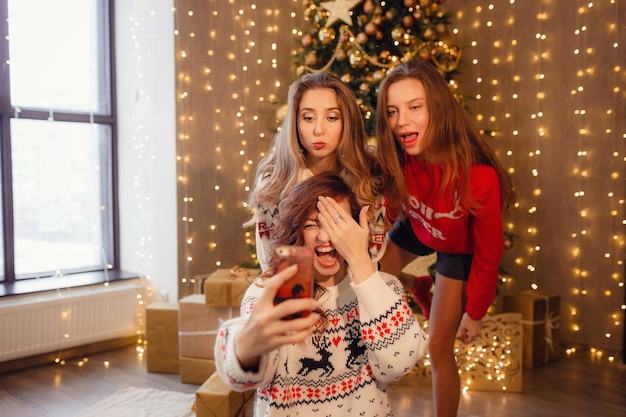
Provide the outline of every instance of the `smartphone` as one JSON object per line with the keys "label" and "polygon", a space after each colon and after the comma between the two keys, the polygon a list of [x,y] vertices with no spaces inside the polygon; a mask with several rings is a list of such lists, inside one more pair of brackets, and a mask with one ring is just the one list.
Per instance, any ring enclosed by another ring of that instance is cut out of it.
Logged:
{"label": "smartphone", "polygon": [[[310,249],[300,246],[281,246],[275,249],[275,260],[276,272],[280,272],[289,266],[294,264],[298,264],[298,270],[295,276],[284,283],[278,290],[274,299],[275,305],[288,299],[295,298],[312,298],[314,290],[313,269],[313,253]],[[308,316],[309,312],[305,311],[282,318],[286,320]]]}

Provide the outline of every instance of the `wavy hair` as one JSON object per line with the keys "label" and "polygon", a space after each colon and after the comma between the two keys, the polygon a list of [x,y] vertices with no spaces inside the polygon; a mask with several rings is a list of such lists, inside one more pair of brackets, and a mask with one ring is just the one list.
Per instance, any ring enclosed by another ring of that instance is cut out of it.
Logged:
{"label": "wavy hair", "polygon": [[[280,221],[273,235],[272,248],[270,259],[270,268],[255,281],[256,285],[263,286],[264,279],[271,277],[274,273],[276,266],[274,262],[274,249],[282,245],[303,245],[304,241],[303,233],[305,224],[317,210],[318,196],[324,196],[331,197],[337,201],[347,200],[349,204],[351,217],[359,222],[360,206],[355,194],[342,178],[336,173],[329,171],[314,176],[297,184],[289,195],[280,205],[279,215]],[[322,309],[317,310],[321,317],[320,325],[316,329],[316,333],[321,334],[326,330],[328,322],[327,315]],[[321,286],[315,283],[315,298],[320,299],[327,291]]]}
{"label": "wavy hair", "polygon": [[306,91],[314,89],[332,89],[336,94],[342,121],[342,135],[337,148],[338,165],[342,176],[356,195],[360,203],[364,205],[368,204],[373,207],[379,192],[378,166],[375,156],[368,151],[367,140],[362,117],[354,94],[350,89],[337,75],[327,72],[304,74],[289,87],[287,106],[287,114],[271,145],[272,152],[258,163],[255,185],[248,198],[248,209],[252,212],[259,206],[271,207],[281,201],[290,194],[298,180],[298,174],[306,168],[298,133],[298,111],[303,96]]}
{"label": "wavy hair", "polygon": [[281,202],[278,216],[280,220],[273,233],[272,250],[282,245],[302,245],[304,226],[311,217],[311,213],[317,213],[317,204],[319,196],[331,197],[337,201],[347,200],[349,204],[352,218],[359,222],[360,205],[355,194],[343,179],[336,173],[329,171],[321,173],[301,182],[295,186],[289,196]]}
{"label": "wavy hair", "polygon": [[445,79],[431,63],[417,59],[401,64],[390,71],[380,84],[377,107],[377,156],[382,172],[383,188],[391,209],[387,212],[399,213],[403,202],[407,201],[409,195],[404,181],[397,181],[403,177],[403,164],[404,152],[389,122],[387,110],[387,98],[389,87],[396,82],[406,79],[414,79],[422,82],[426,95],[426,104],[429,114],[428,126],[422,138],[422,151],[419,156],[429,163],[440,165],[443,170],[443,178],[440,191],[450,186],[458,188],[462,204],[471,212],[480,206],[469,191],[469,173],[472,165],[481,164],[492,166],[496,170],[501,190],[501,203],[504,210],[514,202],[515,196],[511,179],[500,163],[492,146],[469,119],[467,113],[454,96]]}

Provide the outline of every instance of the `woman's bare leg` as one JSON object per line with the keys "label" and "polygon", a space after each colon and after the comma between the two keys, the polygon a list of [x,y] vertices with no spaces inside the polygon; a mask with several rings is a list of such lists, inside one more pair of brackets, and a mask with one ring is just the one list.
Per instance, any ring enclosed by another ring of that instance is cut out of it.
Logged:
{"label": "woman's bare leg", "polygon": [[436,274],[435,287],[429,323],[429,351],[431,359],[433,398],[435,406],[435,416],[440,417],[451,417],[457,415],[460,397],[460,380],[454,352],[454,345],[463,307],[463,302],[465,282],[449,278]]}

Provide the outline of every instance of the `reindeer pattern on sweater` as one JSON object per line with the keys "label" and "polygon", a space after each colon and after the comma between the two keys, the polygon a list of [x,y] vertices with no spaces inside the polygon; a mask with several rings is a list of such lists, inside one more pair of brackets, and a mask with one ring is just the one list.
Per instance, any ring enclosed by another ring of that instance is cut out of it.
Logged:
{"label": "reindeer pattern on sweater", "polygon": [[255,416],[338,416],[345,415],[378,417],[393,416],[386,393],[386,384],[395,381],[412,369],[425,352],[426,336],[408,306],[400,283],[394,276],[377,271],[363,283],[355,286],[347,276],[336,286],[328,288],[319,301],[328,318],[326,330],[321,334],[314,333],[305,343],[283,346],[262,357],[258,372],[244,372],[235,358],[233,340],[263,290],[252,284],[243,299],[240,317],[227,321],[220,327],[215,347],[216,365],[221,378],[235,390],[257,389]]}

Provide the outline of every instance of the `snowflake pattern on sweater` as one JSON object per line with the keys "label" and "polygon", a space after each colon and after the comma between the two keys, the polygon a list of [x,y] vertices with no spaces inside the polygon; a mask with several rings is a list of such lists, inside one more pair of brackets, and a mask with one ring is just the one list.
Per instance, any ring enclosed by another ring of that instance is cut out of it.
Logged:
{"label": "snowflake pattern on sweater", "polygon": [[412,314],[404,296],[401,284],[394,276],[380,272],[376,272],[363,283],[355,286],[347,276],[336,286],[328,288],[319,301],[328,318],[327,328],[321,335],[315,334],[303,343],[283,346],[270,352],[261,358],[258,372],[246,372],[241,369],[234,353],[234,339],[263,290],[255,285],[250,286],[243,300],[240,317],[224,322],[218,332],[215,348],[216,365],[221,378],[235,390],[257,389],[255,416],[335,416],[346,415],[380,417],[393,415],[386,395],[386,384],[397,380],[413,368],[426,349],[427,337]]}

